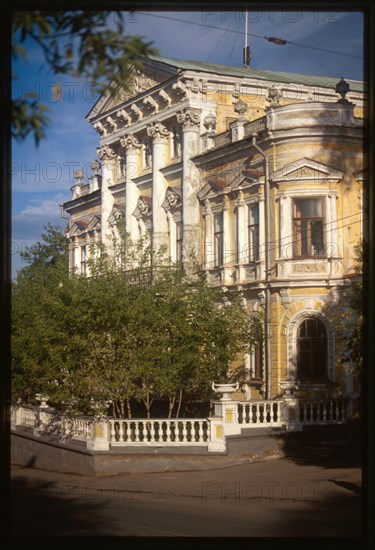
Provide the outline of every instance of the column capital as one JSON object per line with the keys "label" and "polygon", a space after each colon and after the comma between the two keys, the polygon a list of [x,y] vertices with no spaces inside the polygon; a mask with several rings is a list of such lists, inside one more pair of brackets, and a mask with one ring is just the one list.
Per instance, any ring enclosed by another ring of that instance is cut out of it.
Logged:
{"label": "column capital", "polygon": [[97,150],[97,155],[102,162],[107,162],[115,160],[117,156],[117,152],[107,145],[101,145]]}
{"label": "column capital", "polygon": [[152,138],[163,138],[163,139],[167,138],[169,134],[169,130],[160,122],[154,122],[147,126],[147,135]]}
{"label": "column capital", "polygon": [[142,147],[142,145],[134,135],[135,134],[126,134],[125,136],[120,139],[120,143],[122,147],[123,147],[127,150],[133,150],[138,149]]}
{"label": "column capital", "polygon": [[179,124],[181,124],[184,130],[195,130],[199,131],[200,128],[201,110],[193,108],[188,107],[176,113],[176,117]]}

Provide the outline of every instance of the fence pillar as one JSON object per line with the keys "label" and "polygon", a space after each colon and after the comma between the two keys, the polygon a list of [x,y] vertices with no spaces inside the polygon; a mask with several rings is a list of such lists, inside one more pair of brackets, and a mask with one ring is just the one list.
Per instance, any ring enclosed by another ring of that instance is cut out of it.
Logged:
{"label": "fence pillar", "polygon": [[303,431],[303,426],[299,418],[299,411],[298,402],[297,398],[285,396],[284,399],[283,406],[282,404],[283,410],[282,416],[283,418],[283,423],[285,423],[285,427],[286,431]]}
{"label": "fence pillar", "polygon": [[17,405],[13,408],[12,406],[11,415],[11,430],[16,430],[16,426],[22,425],[22,407]]}
{"label": "fence pillar", "polygon": [[237,402],[231,401],[231,400],[214,401],[214,416],[209,419],[211,427],[210,432],[210,441],[208,445],[208,452],[221,452],[226,450],[226,441],[225,439],[227,435],[239,434],[241,431],[241,427],[238,422],[238,413]]}
{"label": "fence pillar", "polygon": [[87,450],[105,451],[109,451],[110,431],[110,425],[108,421],[102,420],[91,423],[90,432],[90,438],[87,442]]}

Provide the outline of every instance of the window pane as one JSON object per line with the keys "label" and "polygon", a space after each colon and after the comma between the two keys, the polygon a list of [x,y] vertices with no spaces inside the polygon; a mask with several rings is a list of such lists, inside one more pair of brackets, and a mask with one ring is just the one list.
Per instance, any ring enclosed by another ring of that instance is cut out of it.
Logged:
{"label": "window pane", "polygon": [[251,206],[249,209],[249,223],[250,225],[254,225],[259,223],[259,212],[258,205],[254,205],[256,206]]}
{"label": "window pane", "polygon": [[313,217],[322,217],[322,199],[299,199],[295,201],[295,216],[304,218]]}
{"label": "window pane", "polygon": [[222,218],[222,214],[215,216],[214,221],[214,229],[215,233],[220,232],[222,231],[223,223]]}
{"label": "window pane", "polygon": [[297,346],[297,363],[298,376],[301,380],[320,381],[327,379],[327,340],[326,329],[323,323],[318,318],[307,319],[302,322],[299,328]]}
{"label": "window pane", "polygon": [[311,220],[311,235],[312,251],[312,255],[323,255],[324,251],[323,234],[323,224],[322,220]]}

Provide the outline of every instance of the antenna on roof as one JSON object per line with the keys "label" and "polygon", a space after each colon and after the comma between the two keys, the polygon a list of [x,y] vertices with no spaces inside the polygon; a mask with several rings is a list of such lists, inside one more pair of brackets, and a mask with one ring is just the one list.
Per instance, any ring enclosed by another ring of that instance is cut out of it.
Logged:
{"label": "antenna on roof", "polygon": [[248,12],[246,9],[245,14],[245,46],[243,49],[243,67],[245,68],[249,68],[251,59],[251,55],[250,48],[248,45]]}

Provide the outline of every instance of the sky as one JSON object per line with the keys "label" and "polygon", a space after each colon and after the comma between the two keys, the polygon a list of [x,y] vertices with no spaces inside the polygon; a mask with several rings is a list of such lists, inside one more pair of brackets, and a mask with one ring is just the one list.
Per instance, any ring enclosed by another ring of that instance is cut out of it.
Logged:
{"label": "sky", "polygon": [[[27,47],[29,62],[19,60],[14,63],[12,88],[15,97],[33,91],[49,108],[51,122],[46,137],[37,148],[31,136],[21,143],[13,143],[12,164],[12,277],[24,265],[19,256],[20,252],[40,239],[44,224],[50,223],[66,228],[67,220],[61,218],[59,204],[71,199],[70,187],[74,184],[74,171],[79,168],[89,175],[89,165],[95,158],[100,136],[84,118],[98,98],[89,83],[60,75],[54,75],[45,64],[42,52],[33,44]],[[359,12],[250,12],[248,16],[248,41],[252,54],[251,67],[255,68],[358,80],[363,80],[363,14]],[[137,34],[152,42],[162,56],[238,66],[242,66],[242,54],[245,32],[245,13],[224,11],[158,12],[122,14],[126,34]],[[300,45],[276,45],[265,40],[263,36],[275,36]],[[57,98],[54,92],[57,82],[63,92]]]}

